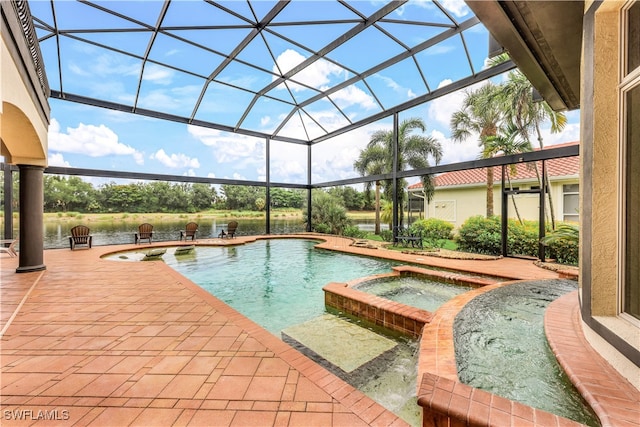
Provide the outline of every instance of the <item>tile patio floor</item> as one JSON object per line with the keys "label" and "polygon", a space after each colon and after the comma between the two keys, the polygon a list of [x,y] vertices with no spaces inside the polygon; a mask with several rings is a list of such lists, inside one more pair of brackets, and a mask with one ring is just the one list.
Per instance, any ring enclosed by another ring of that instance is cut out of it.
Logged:
{"label": "tile patio floor", "polygon": [[[16,274],[17,258],[1,257],[1,397],[1,425],[148,426],[160,425],[245,426],[403,426],[405,422],[257,325],[160,262],[122,263],[100,259],[101,254],[135,247],[123,245],[72,251],[65,249],[45,251],[46,271]],[[507,259],[496,261],[455,261],[424,257],[430,262],[515,278],[552,278],[558,274],[534,266],[530,261]],[[414,262],[419,257],[394,252],[352,247],[348,239],[330,238],[323,247],[368,255],[391,253],[393,258]],[[253,238],[238,238],[234,244]]]}

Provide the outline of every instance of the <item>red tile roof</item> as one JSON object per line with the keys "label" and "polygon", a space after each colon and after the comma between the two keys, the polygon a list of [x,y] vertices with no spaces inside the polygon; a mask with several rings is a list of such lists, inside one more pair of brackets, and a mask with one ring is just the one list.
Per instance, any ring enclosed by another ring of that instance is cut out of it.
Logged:
{"label": "red tile roof", "polygon": [[[436,187],[477,184],[486,183],[486,168],[474,169],[447,172],[439,175],[435,177],[435,183]],[[579,174],[580,162],[579,156],[570,157],[547,160],[546,165],[549,177],[576,176]],[[520,163],[516,165],[516,173],[510,177],[512,181],[537,178],[536,171],[532,163]],[[556,148],[580,144],[579,141],[572,142],[554,145],[546,148]],[[497,183],[501,178],[501,167],[494,167],[494,179]],[[421,181],[409,186],[409,189],[416,189],[422,187]]]}

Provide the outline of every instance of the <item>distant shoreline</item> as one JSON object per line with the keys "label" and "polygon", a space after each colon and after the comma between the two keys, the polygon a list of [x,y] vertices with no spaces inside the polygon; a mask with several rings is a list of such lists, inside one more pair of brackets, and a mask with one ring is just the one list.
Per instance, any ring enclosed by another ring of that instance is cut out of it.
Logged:
{"label": "distant shoreline", "polygon": [[[189,220],[195,221],[212,219],[260,219],[265,218],[265,212],[249,211],[224,211],[210,211],[191,213],[82,213],[74,212],[44,213],[44,222],[76,222],[80,221],[88,223],[105,222],[130,222],[134,223],[145,222],[153,222]],[[271,219],[302,219],[302,210],[287,210],[285,211],[275,210],[271,212]],[[375,215],[374,211],[356,211],[348,213],[348,217],[352,219],[374,219]]]}

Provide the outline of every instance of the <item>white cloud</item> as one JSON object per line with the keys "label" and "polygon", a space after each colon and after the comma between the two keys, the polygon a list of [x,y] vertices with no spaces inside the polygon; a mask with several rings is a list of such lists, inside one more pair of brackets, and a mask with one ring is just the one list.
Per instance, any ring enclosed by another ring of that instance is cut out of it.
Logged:
{"label": "white cloud", "polygon": [[194,170],[193,169],[189,169],[188,171],[183,174],[186,176],[196,176],[196,174]]}
{"label": "white cloud", "polygon": [[149,157],[158,161],[164,165],[169,168],[181,168],[185,167],[194,168],[199,168],[200,164],[197,158],[192,158],[181,153],[168,155],[163,149],[160,149]]}
{"label": "white cloud", "polygon": [[331,110],[316,111],[308,110],[307,112],[325,129],[330,132],[341,128],[349,124],[348,120],[342,115],[336,113],[336,110],[330,111]]}
{"label": "white cloud", "polygon": [[394,80],[391,78],[378,73],[377,73],[373,76],[383,81],[387,87],[391,88],[393,91],[401,93],[406,91],[405,90],[402,86],[401,86]]}
{"label": "white cloud", "polygon": [[153,90],[148,92],[144,95],[139,98],[138,103],[140,107],[148,108],[152,108],[160,105],[164,108],[178,108],[180,105],[177,99],[170,94],[163,90]]}
{"label": "white cloud", "polygon": [[129,76],[138,76],[140,73],[140,63],[134,60],[112,53],[101,53],[97,48],[87,44],[74,44],[74,50],[83,58],[91,58],[90,61],[83,60],[80,64],[70,60],[68,67],[74,74],[85,77],[99,78],[112,75]]}
{"label": "white cloud", "polygon": [[[580,139],[580,126],[579,122],[574,123],[568,123],[561,133],[551,133],[550,123],[546,124],[541,133],[543,139],[543,143],[545,147],[568,142],[579,141]],[[538,146],[537,136],[532,136],[532,145],[537,148]]]}
{"label": "white cloud", "polygon": [[477,137],[471,137],[459,142],[455,142],[449,137],[445,136],[445,134],[433,129],[430,135],[441,142],[443,150],[443,155],[440,164],[448,164],[461,162],[478,159],[480,152]]}
{"label": "white cloud", "polygon": [[90,72],[86,70],[82,67],[77,65],[78,64],[71,63],[68,67],[70,71],[74,74],[79,76],[88,77],[92,75],[91,72]]}
{"label": "white cloud", "polygon": [[143,164],[143,154],[132,147],[124,144],[118,141],[118,135],[110,129],[104,125],[87,125],[80,123],[77,128],[67,128],[67,133],[62,133],[60,129],[60,124],[56,119],[52,119],[49,127],[48,140],[48,145],[50,150],[56,152],[68,152],[79,154],[87,155],[91,157],[102,157],[112,155],[132,155],[138,164]]}
{"label": "white cloud", "polygon": [[62,154],[60,153],[50,153],[48,157],[48,162],[49,166],[69,167],[71,166],[69,162],[65,161]]}
{"label": "white cloud", "polygon": [[212,148],[215,157],[218,163],[234,163],[236,167],[244,167],[249,164],[263,164],[265,157],[265,142],[263,139],[237,134],[228,133],[213,129],[189,125],[187,129],[190,135],[191,135],[205,145]]}
{"label": "white cloud", "polygon": [[211,172],[207,174],[207,177],[210,178],[216,178],[216,177],[215,173]]}
{"label": "white cloud", "polygon": [[[328,61],[320,59],[314,62],[293,76],[292,79],[296,81],[318,89],[322,88],[331,82],[331,77],[344,77],[346,73],[344,69]],[[273,65],[273,71],[279,75],[278,66],[284,74],[301,63],[306,59],[303,55],[292,49],[287,49],[276,58],[277,67]],[[303,86],[289,82],[288,85],[291,90],[298,92],[307,89]],[[284,89],[283,84],[278,87]]]}
{"label": "white cloud", "polygon": [[357,177],[358,175],[353,166],[363,148],[367,145],[373,132],[380,130],[390,130],[392,126],[388,123],[375,123],[370,125],[362,127],[320,143],[313,146],[312,150],[312,179],[314,183],[330,181]]}
{"label": "white cloud", "polygon": [[[471,12],[464,0],[441,0],[440,3],[450,12],[457,17],[461,18],[466,16]],[[395,10],[395,13],[400,16],[404,16],[407,8],[414,6],[434,10],[438,7],[434,5],[433,0],[415,0]],[[411,12],[409,9],[408,16]]]}
{"label": "white cloud", "polygon": [[372,97],[359,88],[353,85],[351,85],[334,93],[329,96],[339,107],[343,109],[356,104],[368,110],[376,108],[377,105]]}
{"label": "white cloud", "polygon": [[[270,167],[270,177],[273,182],[283,182],[306,183],[307,163],[307,147],[303,145],[286,143],[281,141],[273,141],[271,146]],[[263,167],[257,171],[260,177],[264,178],[267,170]]]}
{"label": "white cloud", "polygon": [[136,151],[133,155],[134,161],[139,165],[143,165],[144,163],[144,154],[140,152]]}
{"label": "white cloud", "polygon": [[464,0],[441,0],[441,4],[449,11],[453,13],[457,17],[463,17],[469,14],[470,10]]}
{"label": "white cloud", "polygon": [[[300,162],[296,161],[277,161],[272,163],[271,168],[271,172],[276,176],[284,176],[289,177],[293,176],[304,177],[306,174],[306,167],[302,166]],[[289,181],[288,178],[285,182]]]}
{"label": "white cloud", "polygon": [[143,80],[152,82],[158,84],[166,85],[171,83],[173,76],[174,72],[167,68],[158,66],[157,64],[148,63],[145,67],[143,76]]}
{"label": "white cloud", "polygon": [[160,105],[169,110],[173,109],[178,110],[186,109],[187,111],[191,111],[193,102],[199,93],[200,88],[193,85],[187,85],[168,88],[163,87],[148,91],[138,99],[138,106],[143,108],[156,109]]}
{"label": "white cloud", "polygon": [[[430,102],[429,101],[427,113],[429,121],[432,120],[444,127],[449,128],[451,118],[454,112],[459,110],[465,97],[464,91],[457,91],[435,99]],[[437,86],[440,88],[453,82],[448,79],[443,81]]]}
{"label": "white cloud", "polygon": [[441,43],[433,46],[424,51],[425,55],[429,56],[446,54],[455,50],[455,46]]}
{"label": "white cloud", "polygon": [[283,52],[276,58],[276,62],[277,66],[275,64],[272,68],[273,72],[277,74],[284,74],[292,69],[296,66],[303,62],[306,58],[302,55],[296,51],[291,49],[288,49]]}
{"label": "white cloud", "polygon": [[372,76],[383,81],[386,86],[395,92],[401,95],[404,95],[408,100],[416,97],[416,95],[410,88],[406,88],[397,83],[395,80],[387,76],[377,73]]}

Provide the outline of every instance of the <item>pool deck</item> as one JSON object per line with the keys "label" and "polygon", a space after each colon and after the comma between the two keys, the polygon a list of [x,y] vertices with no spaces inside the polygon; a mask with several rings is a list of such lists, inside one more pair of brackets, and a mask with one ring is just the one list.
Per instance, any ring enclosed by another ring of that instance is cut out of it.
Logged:
{"label": "pool deck", "polygon": [[[236,311],[209,294],[161,262],[118,262],[100,259],[101,255],[119,250],[134,249],[134,245],[94,247],[88,250],[45,250],[46,271],[17,274],[18,258],[0,257],[1,290],[1,425],[150,426],[156,425],[287,426],[404,426],[405,422]],[[358,254],[376,256],[385,255],[404,262],[430,263],[516,279],[557,278],[558,274],[535,266],[531,261],[508,258],[493,261],[449,260],[351,246],[351,239],[329,237],[322,247]],[[256,239],[240,237],[232,240],[200,240],[198,244],[238,244]],[[552,321],[564,335],[562,341],[571,341],[562,325]],[[150,246],[174,245],[178,242],[159,242]],[[564,304],[577,307],[577,298]],[[588,364],[589,360],[575,358],[578,363]],[[616,401],[608,404],[614,412]],[[585,346],[584,338],[575,341]]]}

